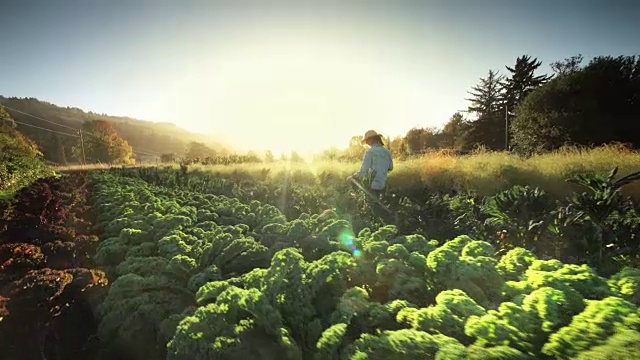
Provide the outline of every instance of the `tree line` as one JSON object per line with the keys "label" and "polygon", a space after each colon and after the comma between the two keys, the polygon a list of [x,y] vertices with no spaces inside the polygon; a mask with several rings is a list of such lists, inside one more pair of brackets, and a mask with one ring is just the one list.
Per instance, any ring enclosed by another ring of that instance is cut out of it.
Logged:
{"label": "tree line", "polygon": [[[525,156],[551,151],[566,146],[596,146],[612,143],[622,143],[634,148],[640,147],[640,86],[640,56],[598,56],[583,66],[583,56],[579,54],[550,64],[552,74],[539,74],[541,61],[528,55],[519,56],[512,66],[505,66],[505,73],[491,69],[469,90],[469,105],[465,116],[460,112],[455,112],[442,128],[423,127],[410,129],[404,136],[386,139],[385,144],[398,159],[435,150],[447,149],[457,154],[465,154],[479,148],[494,151],[508,151]],[[348,161],[361,158],[364,150],[358,141],[359,137],[353,137],[346,150],[329,149],[320,155],[323,159]]]}
{"label": "tree line", "polygon": [[212,165],[226,165],[246,163],[271,163],[277,161],[287,161],[295,163],[301,163],[305,161],[304,157],[297,152],[293,151],[288,154],[281,154],[278,158],[269,150],[261,154],[254,151],[249,151],[244,154],[221,152],[211,148],[200,142],[190,142],[182,155],[175,153],[165,153],[160,156],[161,163],[174,163],[178,162],[189,165],[193,164]]}

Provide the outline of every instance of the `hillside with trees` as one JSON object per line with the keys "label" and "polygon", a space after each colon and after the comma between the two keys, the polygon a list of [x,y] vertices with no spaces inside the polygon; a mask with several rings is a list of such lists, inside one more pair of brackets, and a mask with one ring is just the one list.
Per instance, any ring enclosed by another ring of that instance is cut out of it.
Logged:
{"label": "hillside with trees", "polygon": [[75,163],[79,161],[78,153],[74,149],[78,144],[78,132],[85,122],[90,123],[97,121],[103,124],[109,123],[113,128],[130,146],[133,152],[133,157],[139,161],[159,158],[164,153],[170,153],[183,154],[189,142],[197,142],[205,144],[210,148],[220,152],[227,152],[224,145],[204,135],[191,133],[171,123],[163,123],[140,120],[127,117],[112,116],[90,112],[86,112],[78,108],[62,107],[33,98],[0,97],[0,105],[4,105],[7,112],[17,123],[17,129],[30,139],[35,142],[48,161],[59,164]]}
{"label": "hillside with trees", "polygon": [[29,184],[39,177],[47,175],[51,173],[42,160],[42,154],[35,143],[26,137],[18,130],[15,122],[7,112],[0,105],[0,118],[4,119],[0,124],[0,197],[3,197],[5,193],[9,193]]}

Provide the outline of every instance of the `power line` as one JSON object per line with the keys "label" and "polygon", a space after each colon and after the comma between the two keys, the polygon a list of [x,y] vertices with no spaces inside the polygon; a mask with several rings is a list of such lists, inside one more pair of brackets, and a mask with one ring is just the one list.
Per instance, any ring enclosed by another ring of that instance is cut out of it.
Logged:
{"label": "power line", "polygon": [[[71,134],[57,131],[37,126],[22,122],[13,119],[13,123],[14,122],[18,124],[43,130],[58,134],[69,136],[77,138],[81,138],[80,135]],[[142,150],[137,150],[132,147],[132,152],[137,153],[143,155],[156,156],[160,155],[157,153],[149,152]],[[109,146],[111,145],[105,142],[96,139],[92,140],[105,145]],[[0,119],[8,121],[12,121],[11,119],[0,118]],[[90,133],[95,138],[97,136]]]}
{"label": "power line", "polygon": [[[78,135],[82,130],[57,123],[25,112],[0,104],[3,107],[17,112],[31,117],[37,119],[56,125],[77,131]],[[55,133],[71,136],[78,138],[82,136],[65,133],[28,124],[14,120],[15,122],[19,124],[36,128],[43,130],[49,131]],[[141,150],[135,149],[131,147],[133,152],[144,155],[155,156],[161,155],[158,153],[145,150]],[[99,136],[92,133],[86,132],[83,133],[94,137],[94,141],[98,142],[104,145],[111,146],[111,144],[98,140]]]}
{"label": "power line", "polygon": [[[42,130],[48,131],[54,133],[73,137],[77,138],[81,138],[81,136],[57,131],[45,128],[44,128],[29,124],[14,120],[12,121],[15,122],[15,123],[30,127],[36,128]],[[137,150],[132,147],[132,151],[143,155],[159,156],[159,154],[142,150]],[[109,146],[111,145],[107,143],[96,139],[94,141],[98,142],[105,145]],[[3,120],[11,121],[10,119],[0,118]],[[91,135],[95,137],[95,135],[91,134],[89,135]]]}
{"label": "power line", "polygon": [[25,115],[41,120],[55,125],[70,129],[77,131],[79,129],[68,126],[60,124],[57,123],[49,120],[38,117],[34,115],[29,114],[16,109],[10,107],[5,105],[0,105],[3,106],[5,108],[12,110]]}
{"label": "power line", "polygon": [[[29,124],[25,123],[15,120],[13,120],[13,122],[26,126],[35,128],[48,131],[59,134],[64,135],[75,137],[77,138],[80,137],[80,136],[72,134],[61,132],[49,129],[44,128]],[[12,121],[9,119],[1,118],[3,120]]]}

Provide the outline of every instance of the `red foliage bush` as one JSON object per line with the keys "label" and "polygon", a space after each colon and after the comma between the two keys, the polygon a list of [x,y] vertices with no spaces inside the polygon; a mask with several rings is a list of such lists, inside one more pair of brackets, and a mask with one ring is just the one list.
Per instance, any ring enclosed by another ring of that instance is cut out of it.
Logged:
{"label": "red foliage bush", "polygon": [[98,245],[98,239],[92,232],[92,224],[87,216],[90,212],[87,203],[87,177],[85,173],[78,173],[67,177],[42,179],[16,193],[11,202],[2,209],[0,223],[0,324],[0,336],[3,340],[3,345],[0,349],[0,359],[96,359],[95,346],[88,346],[97,326],[93,311],[104,295],[104,290],[108,282],[103,271],[89,269],[93,266],[91,259]]}
{"label": "red foliage bush", "polygon": [[39,269],[45,267],[46,260],[44,254],[42,254],[40,247],[34,245],[21,243],[0,244],[0,288],[12,281],[16,280],[29,271]]}
{"label": "red foliage bush", "polygon": [[0,332],[8,345],[3,350],[8,358],[33,359],[74,359],[91,358],[91,354],[83,354],[84,345],[95,330],[92,307],[95,303],[95,291],[107,285],[106,275],[101,271],[84,269],[54,270],[45,268],[28,272],[26,276],[10,284],[7,293],[9,299],[5,301],[6,315],[0,325]]}

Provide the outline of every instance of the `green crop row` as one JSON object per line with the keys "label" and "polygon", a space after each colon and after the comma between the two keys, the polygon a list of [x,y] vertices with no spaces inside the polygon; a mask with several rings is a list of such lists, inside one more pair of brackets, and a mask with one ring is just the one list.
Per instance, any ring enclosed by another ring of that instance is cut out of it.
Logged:
{"label": "green crop row", "polygon": [[135,178],[100,172],[93,175],[96,224],[102,238],[94,260],[110,277],[111,286],[99,310],[98,336],[116,358],[201,360],[208,359],[574,359],[600,358],[633,359],[640,358],[640,269],[626,268],[607,279],[598,275],[588,266],[539,259],[527,249],[515,248],[498,257],[492,244],[462,235],[442,244],[418,234],[402,234],[394,224],[354,233],[351,223],[332,210],[288,220],[276,207],[255,200],[245,203],[230,197],[159,187]]}

